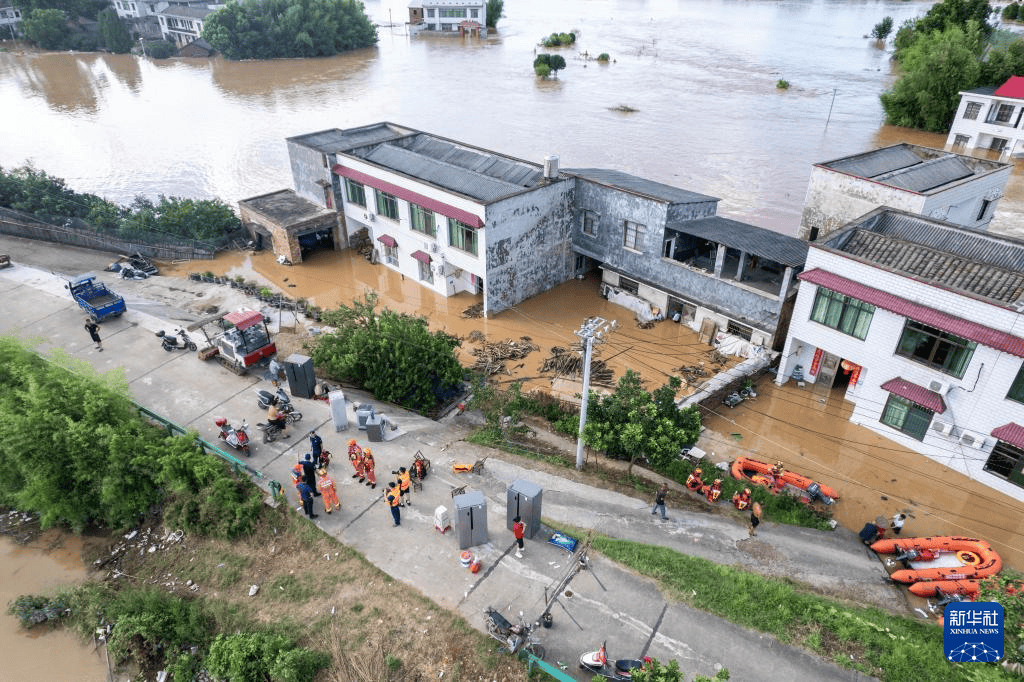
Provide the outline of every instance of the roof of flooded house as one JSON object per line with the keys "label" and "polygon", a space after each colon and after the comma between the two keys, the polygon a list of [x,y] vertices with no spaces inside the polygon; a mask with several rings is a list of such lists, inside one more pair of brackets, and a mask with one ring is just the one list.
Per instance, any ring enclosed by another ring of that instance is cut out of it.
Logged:
{"label": "roof of flooded house", "polygon": [[157,13],[159,14],[169,16],[182,17],[196,19],[203,19],[214,11],[205,7],[183,6],[171,6]]}
{"label": "roof of flooded house", "polygon": [[475,148],[414,130],[412,134],[346,150],[346,154],[449,191],[486,203],[536,187],[543,182],[543,170],[541,166],[486,150]]}
{"label": "roof of flooded house", "polygon": [[563,169],[566,174],[573,175],[600,184],[650,198],[658,201],[670,203],[692,203],[717,202],[718,198],[678,188],[636,176],[625,172],[607,169],[589,168]]}
{"label": "roof of flooded house", "polygon": [[678,220],[667,223],[666,228],[701,238],[791,267],[799,267],[804,265],[809,247],[809,242],[763,228],[718,216],[713,216],[695,220]]}
{"label": "roof of flooded house", "polygon": [[326,208],[304,198],[289,189],[285,189],[241,200],[239,204],[249,208],[279,225],[292,225],[304,222],[312,218],[328,215],[334,215],[335,211]]}
{"label": "roof of flooded house", "polygon": [[1018,76],[1012,76],[994,92],[995,96],[1019,99],[1024,99],[1024,77]]}
{"label": "roof of flooded house", "polygon": [[927,282],[1004,305],[1013,305],[1024,300],[1024,241],[972,230],[948,223],[893,209],[880,208],[861,218],[820,244],[862,261]]}
{"label": "roof of flooded house", "polygon": [[815,165],[825,168],[907,191],[926,194],[944,190],[959,182],[1006,168],[1009,165],[910,144],[899,144]]}
{"label": "roof of flooded house", "polygon": [[336,153],[363,146],[380,143],[407,135],[416,131],[386,122],[345,130],[331,129],[287,138],[288,141],[303,145],[324,153]]}
{"label": "roof of flooded house", "polygon": [[958,94],[974,94],[988,96],[993,96],[997,88],[993,86],[985,86],[983,87],[973,88],[973,89],[962,91]]}

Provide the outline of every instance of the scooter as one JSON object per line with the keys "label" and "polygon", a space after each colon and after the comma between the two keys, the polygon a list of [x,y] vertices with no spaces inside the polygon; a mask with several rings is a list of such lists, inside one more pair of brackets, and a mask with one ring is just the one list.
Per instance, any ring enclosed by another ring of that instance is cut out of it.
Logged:
{"label": "scooter", "polygon": [[722,402],[729,408],[732,408],[744,401],[744,397],[737,392],[732,392],[725,397]]}
{"label": "scooter", "polygon": [[606,645],[602,644],[601,648],[596,651],[588,652],[581,654],[579,660],[579,668],[609,680],[624,681],[632,680],[632,672],[641,668],[645,665],[645,660],[631,659],[622,659],[608,662],[606,651]]}
{"label": "scooter", "polygon": [[248,457],[250,453],[248,426],[245,420],[243,419],[239,428],[234,428],[226,418],[219,417],[215,419],[215,423],[220,429],[219,438],[236,449],[241,451]]}
{"label": "scooter", "polygon": [[162,347],[165,351],[182,350],[197,351],[197,346],[189,337],[184,329],[178,329],[176,334],[168,335],[163,329],[156,333],[156,336],[161,339]]}
{"label": "scooter", "polygon": [[[284,428],[275,424],[260,422],[255,426],[263,432],[262,441],[265,443],[273,442],[283,432]],[[289,424],[297,422],[302,419],[302,413],[292,410],[286,413],[282,409],[281,413]]]}
{"label": "scooter", "polygon": [[488,634],[502,644],[502,649],[513,655],[524,650],[542,660],[547,652],[532,633],[537,624],[532,626],[525,621],[521,611],[516,625],[512,625],[500,612],[489,606],[483,610]]}
{"label": "scooter", "polygon": [[293,409],[290,403],[290,398],[283,388],[278,387],[275,394],[263,389],[257,391],[258,407],[265,410],[269,408],[272,399],[276,398],[279,411],[285,413],[289,409]]}

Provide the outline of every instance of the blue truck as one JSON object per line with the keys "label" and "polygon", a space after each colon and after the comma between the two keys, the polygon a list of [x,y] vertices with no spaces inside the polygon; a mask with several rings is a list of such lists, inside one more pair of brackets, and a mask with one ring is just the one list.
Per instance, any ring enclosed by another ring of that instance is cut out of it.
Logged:
{"label": "blue truck", "polygon": [[96,280],[96,275],[86,274],[70,280],[65,286],[80,307],[99,323],[111,317],[118,317],[126,311],[125,300],[119,295],[107,288],[105,284]]}

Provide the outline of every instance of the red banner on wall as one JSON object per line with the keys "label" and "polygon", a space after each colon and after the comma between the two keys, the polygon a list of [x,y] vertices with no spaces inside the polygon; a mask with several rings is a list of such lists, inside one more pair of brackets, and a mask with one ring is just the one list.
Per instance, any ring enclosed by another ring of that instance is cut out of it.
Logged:
{"label": "red banner on wall", "polygon": [[823,349],[819,348],[816,348],[814,356],[811,365],[809,373],[810,376],[815,376],[819,370],[821,361],[824,353]]}

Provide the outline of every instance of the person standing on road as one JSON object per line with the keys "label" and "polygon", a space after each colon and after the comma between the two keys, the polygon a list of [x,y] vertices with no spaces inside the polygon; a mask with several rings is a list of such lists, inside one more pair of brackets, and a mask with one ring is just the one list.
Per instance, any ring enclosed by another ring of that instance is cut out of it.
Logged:
{"label": "person standing on road", "polygon": [[524,536],[526,527],[524,522],[522,522],[521,517],[517,516],[513,518],[513,525],[512,530],[517,546],[515,557],[522,558],[523,556],[522,552],[524,548]]}
{"label": "person standing on road", "polygon": [[761,505],[758,502],[754,502],[752,506],[750,517],[749,536],[757,536],[757,527],[760,525],[762,513]]}
{"label": "person standing on road", "polygon": [[321,496],[321,492],[317,491],[316,482],[316,470],[310,453],[306,453],[304,459],[300,463],[303,470],[304,481],[312,490],[314,496]]}
{"label": "person standing on road", "polygon": [[385,497],[390,509],[395,527],[400,526],[401,521],[400,512],[401,494],[395,482],[389,482],[387,490],[385,492]]}
{"label": "person standing on road", "polygon": [[656,514],[660,506],[661,516],[662,520],[668,520],[666,512],[665,500],[668,490],[668,483],[663,483],[656,493],[653,506],[651,512],[652,515]]}
{"label": "person standing on road", "polygon": [[[363,467],[366,478],[367,478],[366,485],[370,485],[371,489],[375,489],[377,482],[375,472],[375,461],[371,450],[368,447],[363,450]],[[363,482],[361,478],[359,482]]]}
{"label": "person standing on road", "polygon": [[90,317],[86,317],[84,327],[89,334],[97,350],[101,352],[103,351],[101,339],[99,333],[99,325]]}
{"label": "person standing on road", "polygon": [[297,486],[302,504],[303,510],[309,519],[319,518],[313,511],[313,491],[307,483],[302,482]]}
{"label": "person standing on road", "polygon": [[318,486],[323,498],[326,514],[332,514],[332,507],[340,511],[341,505],[337,493],[335,480],[328,474],[326,467],[318,470]]}
{"label": "person standing on road", "polygon": [[892,519],[890,526],[892,530],[895,535],[899,535],[901,532],[905,522],[906,518],[906,513],[897,513]]}
{"label": "person standing on road", "polygon": [[405,466],[400,468],[398,474],[398,481],[400,493],[403,502],[402,506],[411,506],[411,477]]}
{"label": "person standing on road", "polygon": [[310,430],[309,435],[310,449],[313,461],[319,465],[321,458],[323,446],[323,442],[320,436],[316,432],[315,430]]}
{"label": "person standing on road", "polygon": [[365,478],[364,465],[364,454],[362,449],[354,438],[348,441],[348,456],[354,470],[353,478],[358,478],[360,483],[364,482]]}

